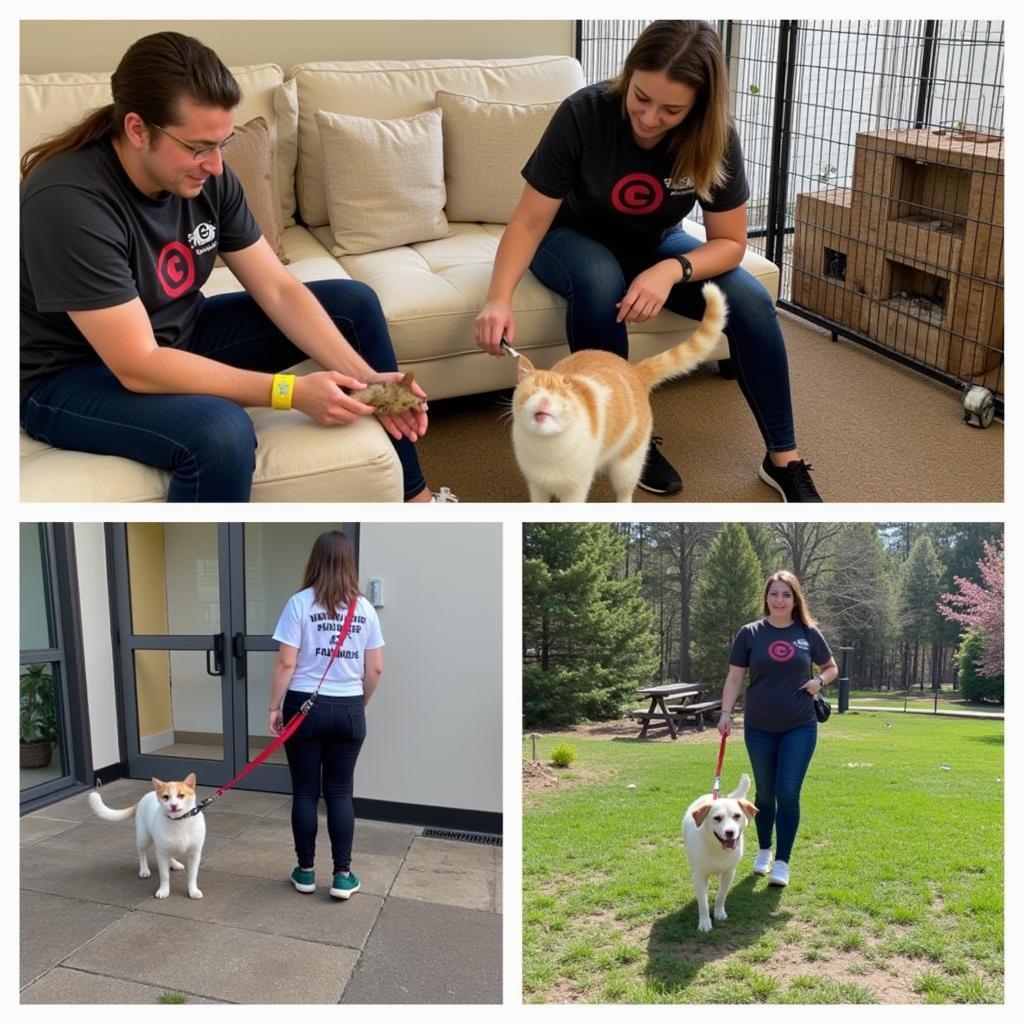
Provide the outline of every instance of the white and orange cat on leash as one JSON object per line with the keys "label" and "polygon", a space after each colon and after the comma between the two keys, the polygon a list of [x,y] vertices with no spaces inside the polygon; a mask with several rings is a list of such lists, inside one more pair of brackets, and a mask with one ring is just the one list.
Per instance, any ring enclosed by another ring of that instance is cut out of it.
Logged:
{"label": "white and orange cat on leash", "polygon": [[556,363],[550,370],[538,370],[520,355],[517,386],[513,400],[513,443],[517,462],[528,484],[531,501],[585,502],[596,473],[606,469],[618,502],[630,502],[644,466],[653,429],[649,393],[658,383],[686,374],[702,362],[713,349],[726,322],[727,306],[721,290],[709,281],[701,290],[707,306],[700,326],[686,341],[634,365],[617,355],[600,350],[582,349]]}
{"label": "white and orange cat on leash", "polygon": [[[203,813],[189,814],[196,805],[196,776],[192,772],[181,782],[166,782],[153,778],[153,791],[147,793],[135,804],[121,810],[108,808],[97,790],[89,793],[89,804],[96,815],[107,821],[118,821],[134,817],[140,878],[150,877],[147,853],[148,844],[153,844],[159,875],[159,886],[155,893],[157,899],[167,898],[170,891],[170,871],[187,868],[187,891],[191,898],[200,899],[204,896],[197,885],[197,876],[206,831]],[[185,859],[184,866],[176,857]]]}

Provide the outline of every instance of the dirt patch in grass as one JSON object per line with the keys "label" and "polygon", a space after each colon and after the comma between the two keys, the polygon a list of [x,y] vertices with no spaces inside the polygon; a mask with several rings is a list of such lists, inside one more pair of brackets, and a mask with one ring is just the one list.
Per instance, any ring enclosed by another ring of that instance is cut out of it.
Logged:
{"label": "dirt patch in grass", "polygon": [[595,781],[602,777],[600,773],[576,767],[565,769],[556,768],[549,763],[526,760],[522,762],[523,792],[527,795],[555,788],[566,788]]}
{"label": "dirt patch in grass", "polygon": [[866,958],[863,952],[829,949],[813,960],[808,959],[803,949],[792,946],[774,951],[769,960],[757,965],[759,971],[772,977],[787,987],[797,978],[810,976],[822,981],[857,985],[871,992],[880,1003],[895,1004],[923,1003],[921,996],[914,991],[914,983],[925,968],[920,962],[903,956],[888,956],[884,968]]}

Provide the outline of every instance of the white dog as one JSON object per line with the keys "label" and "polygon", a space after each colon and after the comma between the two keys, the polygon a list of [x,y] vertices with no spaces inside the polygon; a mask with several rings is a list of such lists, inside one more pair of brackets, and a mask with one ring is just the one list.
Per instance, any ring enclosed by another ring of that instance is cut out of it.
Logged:
{"label": "white dog", "polygon": [[195,900],[204,897],[196,882],[206,830],[203,812],[187,815],[196,806],[195,775],[190,773],[183,782],[165,782],[152,778],[153,791],[147,793],[135,804],[123,810],[108,808],[97,790],[89,793],[89,802],[94,813],[105,821],[117,821],[135,817],[136,843],[139,859],[139,878],[151,877],[146,853],[149,843],[153,845],[159,873],[159,886],[155,893],[156,898],[163,899],[170,894],[170,870],[182,870],[185,866],[174,857],[179,856],[186,860],[188,895]]}
{"label": "white dog", "polygon": [[737,788],[727,796],[712,801],[712,794],[706,794],[694,800],[688,808],[682,820],[682,833],[696,893],[699,911],[698,929],[702,932],[710,931],[712,927],[708,902],[708,889],[710,878],[716,874],[720,878],[714,913],[715,920],[726,920],[725,899],[743,854],[744,843],[743,832],[746,825],[757,813],[756,807],[745,798],[750,782],[749,776],[743,773]]}

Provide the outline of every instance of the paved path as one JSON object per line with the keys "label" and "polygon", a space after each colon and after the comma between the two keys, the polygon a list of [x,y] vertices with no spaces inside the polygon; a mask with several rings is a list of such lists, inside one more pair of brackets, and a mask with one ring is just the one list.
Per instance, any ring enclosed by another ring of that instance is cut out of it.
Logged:
{"label": "paved path", "polygon": [[[182,993],[189,1003],[501,1003],[501,848],[425,837],[417,827],[357,821],[353,865],[363,889],[345,903],[329,898],[331,864],[325,818],[321,818],[317,848],[318,892],[300,896],[286,879],[294,863],[289,796],[235,790],[207,811],[207,838],[199,878],[203,900],[187,898],[182,871],[173,873],[170,898],[155,900],[155,877],[138,879],[133,822],[106,823],[93,816],[84,792],[21,818],[21,1003],[156,1003],[163,993]],[[130,805],[150,787],[142,781],[122,779],[103,788],[105,803],[119,807]]]}
{"label": "paved path", "polygon": [[929,715],[939,717],[951,717],[983,719],[1005,720],[1005,712],[983,712],[967,710],[940,709],[936,711],[930,708],[920,708],[908,707],[904,709],[902,705],[867,705],[851,703],[849,711],[863,711],[884,712],[896,714],[906,713],[910,714]]}

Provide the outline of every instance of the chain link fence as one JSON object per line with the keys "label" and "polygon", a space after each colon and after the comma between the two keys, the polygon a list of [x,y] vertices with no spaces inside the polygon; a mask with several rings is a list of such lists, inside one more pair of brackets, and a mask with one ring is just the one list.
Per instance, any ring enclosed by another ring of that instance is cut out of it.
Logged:
{"label": "chain link fence", "polygon": [[[734,115],[744,151],[751,191],[748,215],[751,246],[781,266],[780,306],[847,337],[954,386],[981,384],[999,396],[1003,394],[1004,194],[1004,26],[1002,21],[748,21],[717,22],[729,66]],[[577,21],[577,53],[590,83],[615,75],[631,45],[649,20]]]}

